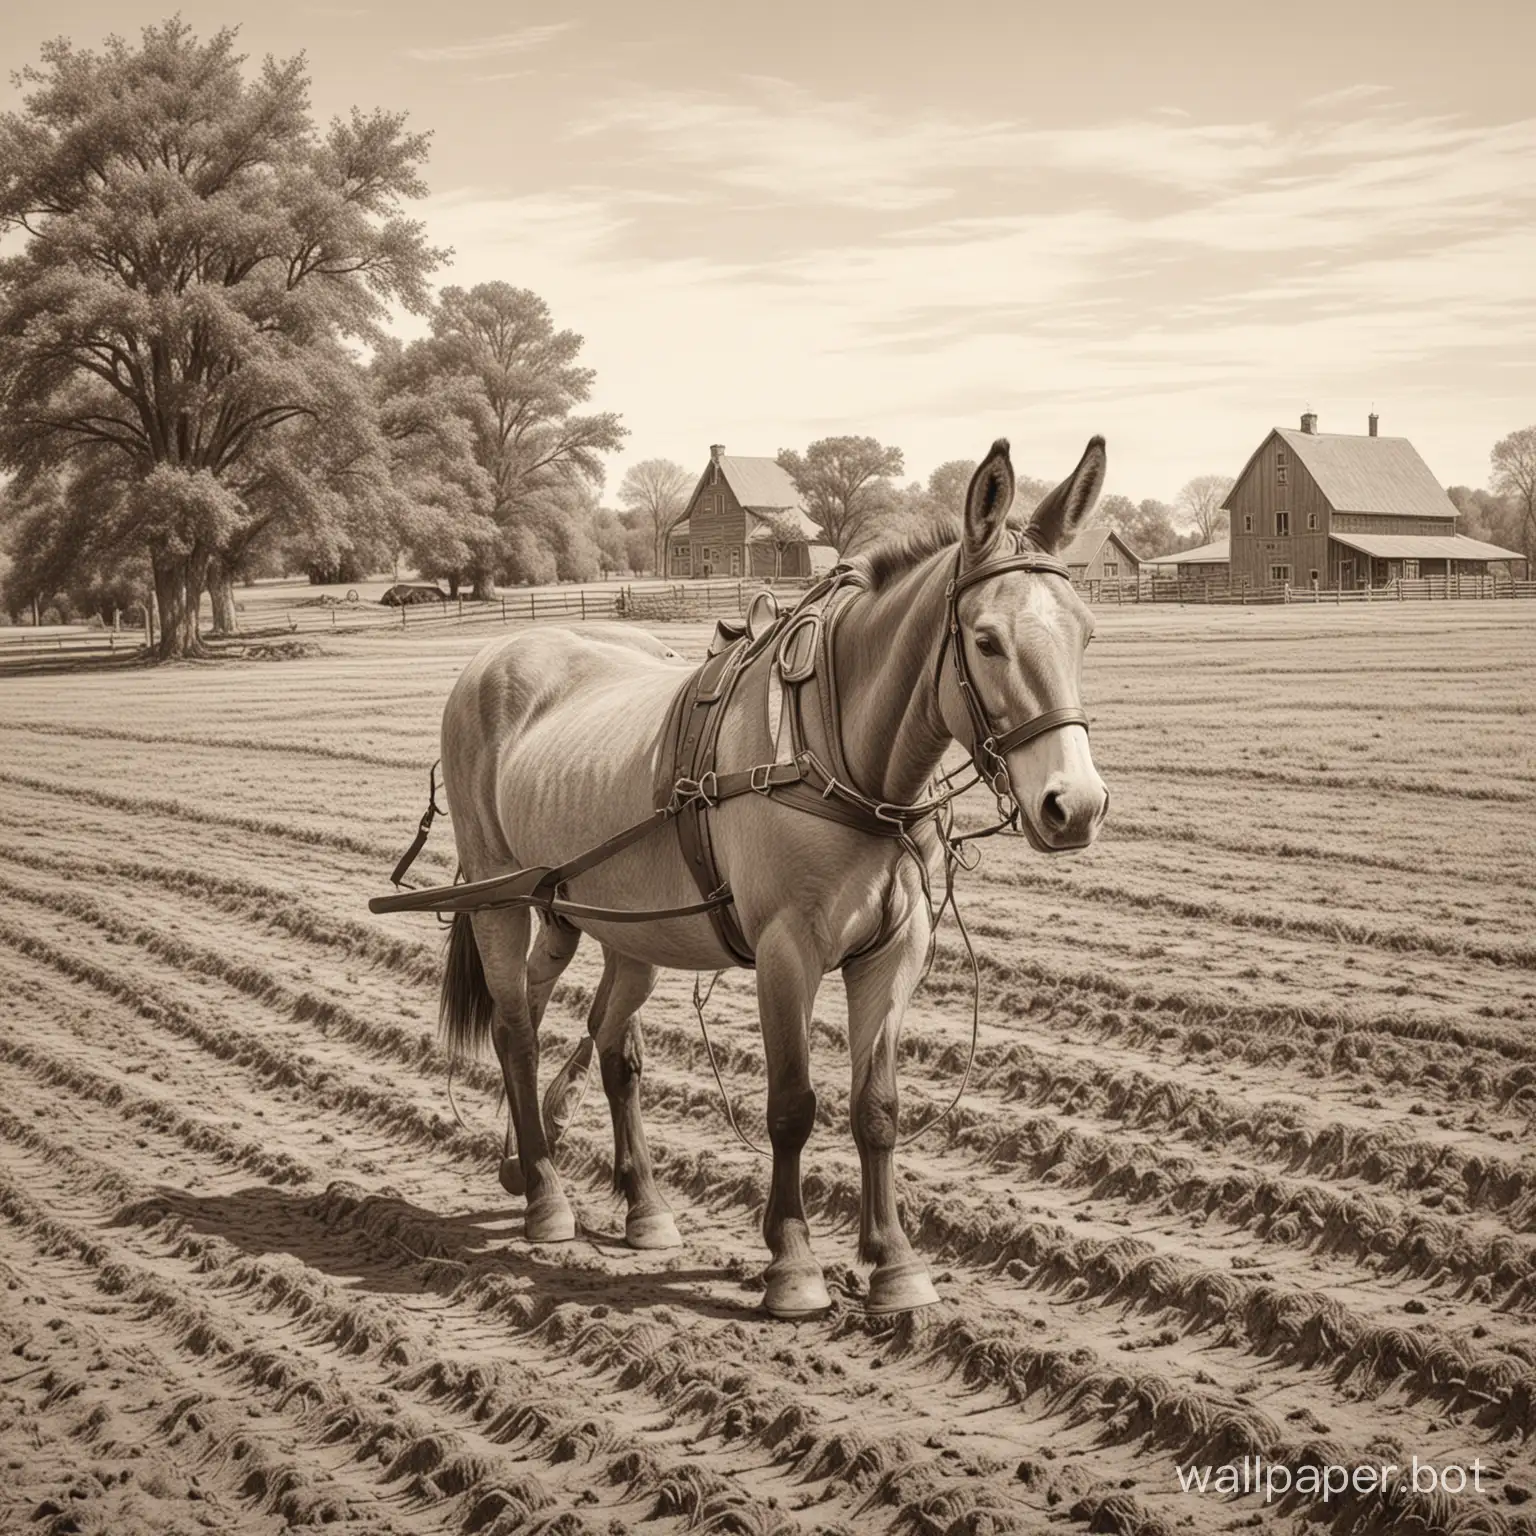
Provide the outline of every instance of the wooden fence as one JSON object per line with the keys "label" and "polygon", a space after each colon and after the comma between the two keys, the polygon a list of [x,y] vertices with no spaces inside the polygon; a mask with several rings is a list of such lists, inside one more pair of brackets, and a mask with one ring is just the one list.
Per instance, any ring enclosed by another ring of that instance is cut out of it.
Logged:
{"label": "wooden fence", "polygon": [[1402,601],[1503,600],[1536,598],[1536,580],[1514,580],[1506,576],[1462,576],[1399,579],[1385,585],[1345,590],[1284,586],[1251,587],[1215,579],[1146,576],[1126,581],[1081,581],[1074,585],[1089,603],[1109,605],[1154,602],[1267,605],[1300,603],[1343,604]]}
{"label": "wooden fence", "polygon": [[[448,626],[465,627],[559,620],[571,621],[629,619],[652,623],[741,614],[764,583],[744,580],[513,589],[491,601],[477,602],[462,598],[394,607],[373,603],[310,603],[288,607],[263,607],[249,614],[237,610],[240,640],[271,640],[285,637],[400,630],[411,632]],[[40,634],[29,628],[0,629],[0,664],[8,658],[107,654],[136,651],[149,644],[146,629],[114,630],[82,627]],[[808,582],[776,584],[781,603],[793,603]]]}

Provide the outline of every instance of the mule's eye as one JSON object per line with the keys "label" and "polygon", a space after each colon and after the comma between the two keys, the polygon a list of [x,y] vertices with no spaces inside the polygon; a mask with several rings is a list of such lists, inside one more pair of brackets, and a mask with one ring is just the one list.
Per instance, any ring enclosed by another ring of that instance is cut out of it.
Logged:
{"label": "mule's eye", "polygon": [[987,633],[978,633],[975,637],[975,643],[978,653],[985,656],[997,656],[1000,652],[995,638]]}

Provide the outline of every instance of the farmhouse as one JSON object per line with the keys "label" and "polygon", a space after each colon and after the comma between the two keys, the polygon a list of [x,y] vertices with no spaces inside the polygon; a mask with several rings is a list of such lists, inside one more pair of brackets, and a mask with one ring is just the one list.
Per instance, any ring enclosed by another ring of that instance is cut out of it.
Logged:
{"label": "farmhouse", "polygon": [[1201,546],[1167,555],[1150,558],[1142,562],[1143,570],[1157,578],[1176,576],[1182,580],[1201,580],[1226,584],[1229,578],[1229,540],[1222,539]]}
{"label": "farmhouse", "polygon": [[1456,534],[1457,510],[1408,439],[1378,436],[1378,415],[1370,414],[1366,435],[1319,434],[1314,412],[1302,415],[1300,430],[1274,428],[1249,458],[1225,503],[1230,516],[1230,578],[1233,586],[1350,589],[1384,585],[1400,578],[1482,576],[1494,568],[1523,576],[1524,559],[1518,553]]}
{"label": "farmhouse", "polygon": [[1074,584],[1105,581],[1137,581],[1143,561],[1116,530],[1101,525],[1082,529],[1058,554],[1069,568],[1070,578]]}
{"label": "farmhouse", "polygon": [[821,530],[807,515],[792,479],[773,458],[728,456],[722,444],[710,446],[710,459],[693,493],[682,520],[668,533],[666,575],[675,578],[765,577],[809,577],[817,567],[830,564],[830,551],[818,543]]}

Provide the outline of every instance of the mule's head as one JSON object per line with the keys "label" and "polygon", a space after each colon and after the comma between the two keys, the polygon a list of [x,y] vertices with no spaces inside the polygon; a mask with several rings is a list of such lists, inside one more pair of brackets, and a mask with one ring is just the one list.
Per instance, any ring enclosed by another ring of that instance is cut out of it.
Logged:
{"label": "mule's head", "polygon": [[[978,704],[995,737],[1058,709],[1080,708],[1081,659],[1094,630],[1092,615],[1064,577],[1044,572],[1005,569],[960,590],[956,602],[959,631],[950,641],[959,647]],[[1093,437],[1076,469],[1040,503],[1022,535],[1006,524],[1016,485],[1007,440],[998,440],[977,468],[967,493],[961,549],[961,574],[1019,551],[1052,553],[1068,540],[1096,503],[1105,477],[1106,458],[1103,438]],[[1069,723],[1044,731],[1005,753],[1007,783],[1030,841],[1043,852],[1080,849],[1094,842],[1108,808],[1108,792],[1093,763],[1086,728]],[[940,677],[940,699],[947,726],[956,739],[974,749],[976,731],[951,663]]]}

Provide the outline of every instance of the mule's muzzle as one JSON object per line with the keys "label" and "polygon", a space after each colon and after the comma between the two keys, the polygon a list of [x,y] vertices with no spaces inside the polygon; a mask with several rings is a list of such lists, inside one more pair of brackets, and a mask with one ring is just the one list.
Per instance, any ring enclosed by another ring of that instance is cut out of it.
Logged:
{"label": "mule's muzzle", "polygon": [[1025,818],[1033,840],[1042,851],[1061,852],[1087,848],[1095,840],[1106,816],[1109,802],[1109,791],[1096,774],[1085,778],[1056,774],[1047,784],[1032,814]]}

